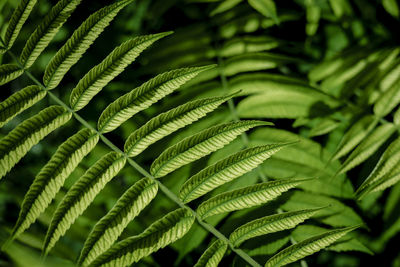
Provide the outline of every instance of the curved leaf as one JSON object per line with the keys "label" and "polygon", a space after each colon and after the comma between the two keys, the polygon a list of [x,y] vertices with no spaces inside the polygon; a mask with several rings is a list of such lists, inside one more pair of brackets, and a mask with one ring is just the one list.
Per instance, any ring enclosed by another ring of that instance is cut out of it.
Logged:
{"label": "curved leaf", "polygon": [[34,63],[37,58],[41,53],[47,46],[51,41],[58,31],[75,9],[77,5],[82,1],[80,0],[61,0],[54,6],[48,14],[44,17],[42,21],[29,38],[24,47],[20,57],[20,60],[24,67],[24,68],[28,68]]}
{"label": "curved leaf", "polygon": [[232,97],[234,95],[227,95],[229,96],[201,99],[192,101],[177,107],[159,115],[149,121],[130,135],[127,140],[124,147],[125,153],[130,157],[136,156],[152,144],[175,131],[195,121],[204,116],[208,113],[216,109],[220,105]]}
{"label": "curved leaf", "polygon": [[311,217],[322,208],[315,208],[289,212],[267,216],[252,221],[241,226],[231,233],[229,240],[237,247],[245,241],[252,238],[263,235],[276,232],[293,228],[297,225],[303,222],[307,219]]}
{"label": "curved leaf", "polygon": [[43,78],[44,85],[49,89],[54,89],[59,83],[68,71],[82,56],[94,41],[109,24],[111,21],[118,13],[121,9],[133,1],[134,0],[122,0],[98,10],[82,23],[80,27],[76,30],[64,45],[51,60],[47,66]]}
{"label": "curved leaf", "polygon": [[15,93],[0,103],[0,127],[4,126],[7,122],[14,118],[14,117],[20,113],[33,105],[43,98],[46,94],[46,92],[42,90],[39,86],[35,85],[31,85],[26,87],[23,89]]}
{"label": "curved leaf", "polygon": [[172,92],[187,82],[195,77],[200,73],[213,67],[214,66],[206,66],[204,67],[184,68],[170,71],[159,75],[143,84],[139,87],[120,97],[108,106],[102,113],[98,121],[98,130],[104,133],[109,132],[120,126],[125,121],[137,113],[145,109]]}
{"label": "curved leaf", "polygon": [[7,83],[17,78],[23,74],[24,70],[23,70],[18,66],[14,64],[2,64],[4,65],[0,65],[0,85],[6,84]]}
{"label": "curved leaf", "polygon": [[246,187],[220,194],[205,201],[197,208],[197,213],[202,219],[222,213],[248,208],[263,204],[277,197],[282,193],[290,189],[295,187],[301,183],[310,179],[288,179],[286,180],[282,180],[262,183]]}
{"label": "curved leaf", "polygon": [[122,196],[108,213],[98,222],[97,222],[87,239],[81,252],[78,262],[79,265],[88,265],[98,256],[107,250],[118,238],[122,232],[131,221],[153,200],[157,193],[158,189],[158,184],[148,178],[143,178],[130,187]]}
{"label": "curved leaf", "polygon": [[58,148],[48,163],[40,171],[33,182],[24,198],[17,222],[12,233],[12,238],[14,238],[20,234],[32,224],[48,206],[57,194],[64,183],[65,179],[70,175],[81,161],[96,145],[100,137],[95,132],[88,129],[83,129],[78,132],[69,138],[62,144]]}
{"label": "curved leaf", "polygon": [[123,43],[112,51],[101,63],[94,67],[81,79],[73,90],[70,96],[70,105],[76,112],[88,104],[93,97],[100,92],[102,88],[108,84],[113,79],[117,76],[140,55],[140,53],[156,41],[172,33],[173,32],[166,32],[152,35],[140,36],[127,41]]}
{"label": "curved leaf", "polygon": [[272,125],[271,123],[259,121],[240,121],[214,126],[199,133],[186,138],[164,151],[152,164],[150,170],[152,175],[156,177],[161,177],[187,164],[203,157],[223,147],[244,132],[254,127]]}
{"label": "curved leaf", "polygon": [[15,10],[14,11],[10,19],[5,35],[4,40],[4,44],[6,48],[6,49],[10,49],[18,36],[21,29],[25,22],[29,16],[33,8],[37,1],[38,0],[21,0],[19,4]]}
{"label": "curved leaf", "polygon": [[228,245],[224,242],[220,240],[216,240],[207,249],[202,255],[198,261],[194,266],[195,267],[217,267],[219,263],[222,259],[228,247]]}
{"label": "curved leaf", "polygon": [[349,232],[354,230],[360,226],[352,226],[349,227],[333,230],[317,236],[310,238],[298,243],[291,246],[281,251],[277,254],[272,257],[266,262],[265,267],[276,267],[285,265],[296,261],[314,253],[328,246]]}
{"label": "curved leaf", "polygon": [[286,144],[271,144],[273,145],[268,145],[245,149],[217,162],[212,165],[207,167],[187,180],[180,190],[179,197],[185,204],[209,192],[218,187],[239,177],[255,168],[276,152],[283,148]]}
{"label": "curved leaf", "polygon": [[34,116],[26,120],[20,124],[3,138],[0,141],[0,178],[4,176],[33,146],[50,133],[71,119],[72,114],[70,113],[64,108],[60,106],[50,106]]}
{"label": "curved leaf", "polygon": [[393,124],[388,123],[379,126],[371,132],[371,134],[366,137],[349,156],[345,161],[342,166],[339,173],[343,173],[355,167],[363,162],[376,152],[383,143],[393,134],[396,129]]}
{"label": "curved leaf", "polygon": [[45,256],[70,227],[73,223],[85,210],[89,206],[96,196],[112,178],[116,176],[120,170],[125,166],[126,159],[117,153],[115,152],[110,152],[104,156],[88,169],[84,175],[72,186],[58,206],[55,212],[46,235],[43,250]]}
{"label": "curved leaf", "polygon": [[195,219],[193,215],[187,209],[180,208],[168,214],[151,225],[143,232],[139,235],[128,238],[116,244],[96,259],[90,266],[127,266],[139,261],[141,259],[177,240],[184,236],[190,229]]}
{"label": "curved leaf", "polygon": [[358,189],[356,193],[360,199],[366,194],[376,187],[381,183],[387,179],[392,180],[397,178],[394,177],[398,176],[400,159],[400,138],[398,138],[392,142],[385,151],[380,158],[377,164],[373,170],[368,177]]}

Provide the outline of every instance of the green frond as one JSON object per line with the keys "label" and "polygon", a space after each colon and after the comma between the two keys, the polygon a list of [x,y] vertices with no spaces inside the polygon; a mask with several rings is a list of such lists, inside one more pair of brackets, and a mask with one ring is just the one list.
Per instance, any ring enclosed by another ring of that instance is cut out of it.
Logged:
{"label": "green frond", "polygon": [[350,227],[333,230],[317,236],[310,238],[298,243],[291,246],[281,251],[268,260],[265,265],[267,267],[276,267],[285,265],[296,261],[314,253],[328,246],[351,231],[353,231],[360,226],[352,226]]}
{"label": "green frond", "polygon": [[145,109],[172,92],[187,82],[195,77],[200,73],[214,67],[214,65],[201,67],[185,68],[174,70],[161,74],[150,80],[126,94],[120,97],[108,106],[102,113],[98,121],[98,127],[99,131],[106,133],[111,131],[118,127],[135,114]]}
{"label": "green frond", "polygon": [[34,116],[26,120],[20,124],[0,140],[0,179],[9,171],[10,171],[15,164],[36,144],[42,139],[50,133],[67,122],[71,117],[73,115],[64,108],[60,106],[50,106]]}
{"label": "green frond", "polygon": [[72,186],[58,206],[55,212],[47,232],[43,248],[43,251],[45,255],[47,254],[59,239],[70,227],[73,223],[85,210],[89,206],[96,196],[112,178],[116,176],[120,170],[125,166],[126,158],[115,152],[111,152],[105,155],[86,171],[86,173]]}
{"label": "green frond", "polygon": [[148,178],[143,178],[130,187],[122,196],[108,213],[101,220],[97,222],[87,239],[81,252],[78,264],[86,266],[90,264],[95,258],[110,248],[130,222],[153,200],[157,193],[158,189],[158,184]]}
{"label": "green frond", "polygon": [[310,179],[286,179],[288,180],[283,180],[261,183],[219,194],[201,203],[197,210],[197,214],[203,219],[218,214],[257,206],[265,203],[277,197],[283,193],[305,181]]}
{"label": "green frond", "polygon": [[389,114],[400,102],[400,79],[397,79],[397,80],[389,89],[382,93],[382,94],[375,104],[373,108],[374,113],[379,117],[383,117]]}
{"label": "green frond", "polygon": [[20,234],[30,226],[48,206],[62,187],[66,178],[70,175],[82,160],[96,145],[100,137],[94,131],[87,129],[82,129],[62,143],[49,161],[41,170],[37,175],[24,198],[17,222],[16,223],[11,237],[14,238]]}
{"label": "green frond", "polygon": [[376,191],[380,189],[385,190],[386,186],[382,187],[382,182],[384,185],[387,181],[391,181],[388,183],[391,185],[398,181],[399,174],[400,152],[400,138],[398,138],[391,143],[382,155],[379,160],[377,164],[366,180],[361,185],[356,192],[356,193],[360,199],[366,194],[372,191]]}
{"label": "green frond", "polygon": [[366,137],[357,147],[346,159],[341,168],[339,173],[343,173],[348,171],[363,162],[376,152],[382,144],[388,140],[390,136],[394,133],[396,129],[393,124],[389,123],[379,126],[371,132],[371,134]]}
{"label": "green frond", "polygon": [[95,40],[99,36],[121,9],[133,1],[134,0],[122,0],[105,7],[97,11],[84,21],[78,29],[76,29],[72,35],[63,46],[50,61],[46,68],[43,79],[44,85],[49,89],[53,89],[57,86],[68,71],[82,56]]}
{"label": "green frond", "polygon": [[213,242],[201,256],[200,258],[194,266],[195,267],[217,267],[220,262],[222,259],[228,247],[228,245],[224,242],[220,240],[217,240]]}
{"label": "green frond", "polygon": [[262,163],[272,155],[288,144],[273,144],[269,145],[261,146],[245,149],[217,162],[212,165],[207,167],[187,180],[180,190],[179,198],[185,203],[187,203],[205,194],[222,185],[235,179],[252,170]]}
{"label": "green frond", "polygon": [[241,245],[245,241],[255,237],[267,234],[285,230],[293,228],[307,219],[311,217],[320,210],[323,208],[316,208],[314,209],[309,209],[294,211],[278,214],[263,217],[252,221],[241,226],[231,233],[229,240],[237,247]]}
{"label": "green frond", "polygon": [[124,147],[125,152],[130,157],[136,156],[152,144],[157,141],[179,129],[189,124],[190,124],[214,110],[223,103],[235,95],[229,95],[227,96],[201,99],[192,101],[177,107],[159,115],[149,121],[130,135],[127,140]]}
{"label": "green frond", "polygon": [[24,70],[23,70],[18,66],[14,64],[2,64],[4,65],[0,65],[0,85],[3,85],[17,78],[23,74]]}
{"label": "green frond", "polygon": [[7,50],[11,48],[17,38],[22,27],[29,16],[31,12],[37,1],[38,0],[21,0],[19,4],[15,10],[14,11],[10,19],[5,35],[4,39],[4,43],[5,47]]}
{"label": "green frond", "polygon": [[339,144],[333,157],[333,161],[340,158],[348,153],[361,142],[374,127],[377,122],[372,115],[368,115],[363,117],[354,124],[347,130]]}
{"label": "green frond", "polygon": [[127,266],[139,261],[141,259],[177,240],[184,236],[190,229],[195,219],[191,212],[183,208],[180,208],[168,214],[151,225],[139,235],[128,238],[116,244],[96,259],[90,266]]}
{"label": "green frond", "polygon": [[82,0],[60,0],[43,19],[42,21],[29,38],[24,47],[20,57],[20,61],[25,68],[29,68],[33,64],[37,58],[41,53],[47,46],[51,41],[58,31],[75,9]]}
{"label": "green frond", "polygon": [[18,114],[27,109],[36,103],[40,100],[46,95],[46,91],[42,91],[40,87],[35,85],[25,87],[23,90],[18,91],[0,103],[0,127],[4,126],[7,122],[14,118]]}
{"label": "green frond", "polygon": [[273,125],[270,123],[259,121],[240,121],[215,126],[184,139],[178,143],[170,147],[161,154],[152,164],[150,170],[151,174],[156,177],[161,177],[181,167],[205,156],[227,145],[239,135],[254,127]]}
{"label": "green frond", "polygon": [[123,43],[112,51],[101,63],[94,67],[81,79],[73,90],[70,96],[70,105],[74,111],[78,111],[88,104],[93,97],[100,92],[102,88],[108,84],[113,79],[117,76],[130,64],[139,56],[142,51],[158,40],[172,33],[173,32],[166,32],[152,35],[140,36],[129,40]]}

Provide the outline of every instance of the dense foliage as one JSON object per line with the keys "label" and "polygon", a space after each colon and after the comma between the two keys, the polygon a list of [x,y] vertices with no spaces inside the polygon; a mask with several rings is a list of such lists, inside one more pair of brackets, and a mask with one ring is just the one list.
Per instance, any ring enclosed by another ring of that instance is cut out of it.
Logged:
{"label": "dense foliage", "polygon": [[400,239],[400,68],[399,2],[395,0],[166,0],[130,0],[100,1],[76,0],[0,0],[0,90],[0,266],[9,266],[265,266],[299,265],[304,266],[400,266],[398,243]]}

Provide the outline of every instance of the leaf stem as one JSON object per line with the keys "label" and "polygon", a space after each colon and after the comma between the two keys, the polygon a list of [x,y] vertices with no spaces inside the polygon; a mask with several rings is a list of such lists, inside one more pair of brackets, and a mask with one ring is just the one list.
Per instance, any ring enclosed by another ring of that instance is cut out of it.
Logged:
{"label": "leaf stem", "polygon": [[158,180],[132,159],[124,152],[115,145],[108,139],[103,134],[90,124],[66,104],[54,94],[47,89],[44,85],[29,72],[30,71],[24,68],[16,56],[12,52],[8,50],[7,52],[30,79],[36,84],[44,91],[46,91],[51,98],[57,103],[61,106],[67,109],[76,119],[79,122],[84,126],[94,131],[99,135],[101,139],[109,148],[125,157],[130,165],[144,176],[149,178],[156,182],[163,193],[180,207],[188,209],[193,215],[196,219],[199,224],[206,230],[214,235],[214,236],[228,244],[232,251],[233,251],[244,260],[249,264],[254,267],[261,267],[261,265],[245,252],[243,250],[235,248],[228,238],[220,232],[213,226],[203,221],[193,209],[183,203],[177,196]]}

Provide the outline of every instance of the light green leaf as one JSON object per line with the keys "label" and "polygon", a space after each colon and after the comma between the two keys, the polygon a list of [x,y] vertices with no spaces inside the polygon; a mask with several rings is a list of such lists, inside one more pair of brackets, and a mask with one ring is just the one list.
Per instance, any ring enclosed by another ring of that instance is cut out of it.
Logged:
{"label": "light green leaf", "polygon": [[394,17],[397,18],[399,17],[400,13],[399,7],[396,1],[397,0],[382,0],[382,4],[386,11]]}
{"label": "light green leaf", "polygon": [[35,85],[31,85],[26,87],[23,89],[15,93],[0,103],[0,127],[4,126],[7,122],[14,118],[14,117],[20,113],[33,105],[43,98],[46,94],[46,92],[42,91],[40,87]]}
{"label": "light green leaf", "polygon": [[248,0],[248,3],[256,10],[264,16],[272,18],[276,24],[279,24],[279,18],[278,20],[277,12],[275,4],[273,0]]}
{"label": "light green leaf", "polygon": [[205,201],[197,208],[197,214],[203,219],[214,215],[260,205],[265,203],[277,197],[283,193],[305,181],[310,179],[289,179],[285,180],[262,183],[246,187],[220,194]]}
{"label": "light green leaf", "polygon": [[185,68],[170,71],[159,75],[143,84],[139,87],[120,97],[108,106],[102,113],[98,121],[98,130],[104,133],[109,132],[120,126],[125,121],[137,113],[145,109],[172,92],[187,82],[195,77],[200,73],[214,67],[214,65],[201,67]]}
{"label": "light green leaf", "polygon": [[152,175],[156,177],[161,177],[181,167],[205,156],[215,151],[229,143],[242,133],[254,127],[272,125],[270,123],[259,121],[239,121],[215,126],[184,139],[178,143],[170,147],[161,154],[152,164],[150,170]]}
{"label": "light green leaf", "polygon": [[339,173],[344,173],[365,161],[367,159],[378,150],[381,145],[393,134],[396,129],[393,124],[388,123],[379,126],[370,133],[357,147],[350,155],[343,164],[341,168]]}
{"label": "light green leaf", "polygon": [[43,248],[44,255],[46,255],[56,243],[62,235],[63,236],[73,223],[86,209],[92,202],[96,196],[112,178],[116,176],[120,170],[125,166],[126,158],[115,152],[110,152],[104,156],[88,169],[84,175],[72,186],[58,206],[55,212],[47,232]]}
{"label": "light green leaf", "polygon": [[130,222],[153,200],[156,195],[158,190],[158,186],[155,182],[148,178],[143,178],[130,187],[122,196],[108,213],[98,222],[97,222],[87,239],[81,252],[78,262],[79,265],[87,266],[98,256],[110,248]]}
{"label": "light green leaf", "polygon": [[229,240],[237,247],[245,241],[255,237],[267,234],[289,229],[293,228],[307,219],[313,216],[317,212],[322,208],[316,208],[314,209],[309,209],[294,211],[278,214],[267,216],[254,220],[241,226],[231,233]]}
{"label": "light green leaf", "polygon": [[400,102],[400,77],[389,89],[382,93],[382,94],[379,99],[378,99],[374,105],[373,110],[376,115],[380,117],[383,117],[390,113]]}
{"label": "light green leaf", "polygon": [[203,195],[224,184],[233,180],[254,169],[272,155],[288,144],[271,144],[273,145],[268,145],[250,148],[244,150],[236,153],[226,158],[219,161],[212,165],[207,167],[195,175],[185,182],[180,191],[179,197],[185,204]]}
{"label": "light green leaf", "polygon": [[43,19],[42,21],[29,38],[24,47],[20,57],[20,61],[24,67],[26,69],[30,67],[41,53],[47,46],[51,41],[58,31],[75,9],[77,5],[82,1],[80,0],[60,0]]}
{"label": "light green leaf", "polygon": [[14,64],[2,64],[4,65],[0,65],[0,85],[3,85],[17,78],[23,74],[25,72],[20,67]]}
{"label": "light green leaf", "polygon": [[5,35],[4,40],[4,44],[7,50],[11,48],[17,38],[22,27],[29,16],[31,12],[37,1],[35,0],[21,0],[18,6],[17,7],[14,11],[10,19]]}
{"label": "light green leaf", "polygon": [[143,232],[139,235],[128,238],[116,244],[96,259],[90,266],[127,266],[139,261],[141,259],[177,240],[184,236],[189,230],[194,222],[195,218],[188,210],[182,208],[171,212],[151,225]]}
{"label": "light green leaf", "polygon": [[73,90],[70,96],[70,105],[76,112],[87,105],[94,96],[100,92],[102,88],[108,84],[113,79],[117,76],[140,55],[140,53],[156,41],[172,33],[173,32],[166,32],[152,35],[140,36],[129,40],[123,43],[112,51],[101,63],[94,67],[81,79]]}
{"label": "light green leaf", "polygon": [[71,117],[73,115],[64,108],[60,106],[50,106],[34,116],[24,121],[4,137],[0,141],[0,178],[4,176],[7,172],[11,170],[14,165],[36,144],[42,139],[50,133],[67,122]]}
{"label": "light green leaf", "polygon": [[359,199],[363,197],[368,193],[384,189],[389,186],[392,185],[398,181],[400,177],[399,173],[400,171],[399,167],[400,161],[400,138],[396,138],[388,147],[382,155],[377,164],[373,170],[367,178],[359,188],[356,193]]}
{"label": "light green leaf", "polygon": [[333,161],[340,158],[348,153],[362,141],[374,127],[377,122],[375,118],[371,115],[372,116],[365,116],[352,125],[346,132],[340,142],[333,157]]}
{"label": "light green leaf", "polygon": [[326,233],[310,238],[298,243],[291,246],[281,251],[268,260],[265,265],[267,267],[276,267],[285,265],[296,261],[314,253],[328,246],[351,231],[353,231],[360,226],[352,226],[350,227],[342,228],[326,232]]}
{"label": "light green leaf", "polygon": [[111,21],[118,13],[121,9],[133,1],[134,0],[122,0],[101,9],[96,12],[83,22],[79,28],[75,30],[73,34],[63,46],[50,61],[46,68],[43,79],[44,85],[49,89],[54,89],[73,65],[78,61],[94,41],[109,24]]}
{"label": "light green leaf", "polygon": [[228,245],[224,242],[220,240],[217,240],[213,242],[201,256],[200,258],[194,266],[195,267],[217,267],[220,262],[222,259],[228,247]]}
{"label": "light green leaf", "polygon": [[49,161],[41,170],[37,175],[24,198],[18,219],[14,227],[12,238],[16,237],[29,227],[40,215],[48,206],[55,197],[64,183],[65,179],[71,174],[81,161],[96,145],[100,137],[95,132],[88,129],[82,129],[62,143]]}
{"label": "light green leaf", "polygon": [[222,13],[231,9],[239,4],[243,0],[223,0],[216,8],[211,11],[210,16],[214,16],[220,13]]}
{"label": "light green leaf", "polygon": [[220,105],[229,99],[233,97],[233,95],[229,95],[227,96],[201,99],[192,101],[177,107],[159,115],[149,121],[130,135],[127,140],[124,147],[125,153],[130,157],[136,156],[152,144],[166,136],[183,127],[190,124],[214,110]]}

